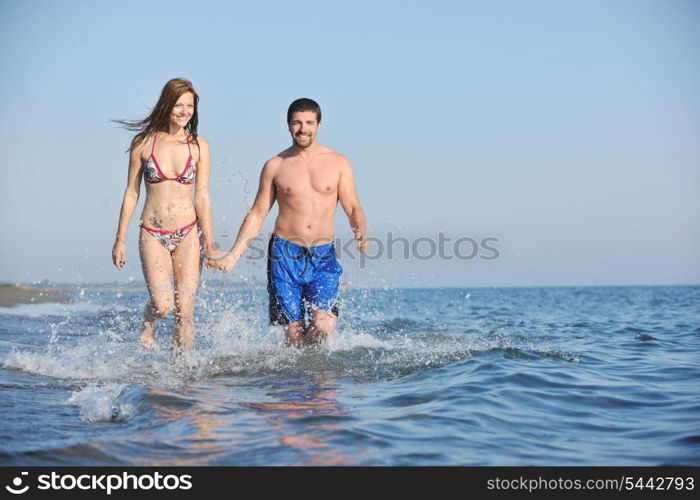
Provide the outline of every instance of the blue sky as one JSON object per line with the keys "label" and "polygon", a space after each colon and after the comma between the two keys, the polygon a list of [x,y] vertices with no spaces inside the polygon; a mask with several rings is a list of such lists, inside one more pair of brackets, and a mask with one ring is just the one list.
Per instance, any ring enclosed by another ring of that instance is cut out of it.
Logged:
{"label": "blue sky", "polygon": [[[129,135],[108,120],[145,117],[167,79],[180,75],[192,80],[200,95],[200,132],[212,145],[212,186],[215,227],[230,240],[253,196],[263,161],[290,144],[284,118],[288,104],[297,97],[313,97],[325,112],[319,141],[348,155],[355,167],[359,193],[374,236],[436,237],[498,237],[498,260],[373,259],[361,269],[357,261],[343,261],[348,282],[361,286],[500,286],[700,283],[700,96],[700,3],[691,1],[314,2],[136,2],[0,0],[0,87],[4,100],[0,130],[5,185],[0,206],[4,236],[0,251],[0,281],[99,282],[142,278],[137,252],[138,210],[129,231],[127,268],[118,273],[111,265],[110,254],[126,177]],[[263,262],[244,262],[226,280],[264,279]],[[344,216],[338,215],[337,236],[350,236]],[[274,211],[263,229],[271,230]]]}

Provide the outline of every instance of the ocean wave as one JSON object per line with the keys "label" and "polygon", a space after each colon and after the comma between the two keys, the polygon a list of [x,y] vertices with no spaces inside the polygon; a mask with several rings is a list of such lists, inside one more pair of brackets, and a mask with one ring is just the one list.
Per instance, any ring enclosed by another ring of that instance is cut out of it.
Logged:
{"label": "ocean wave", "polygon": [[321,371],[337,376],[365,380],[392,379],[468,360],[473,357],[496,352],[506,359],[551,359],[559,361],[579,362],[581,355],[553,346],[520,341],[493,331],[468,337],[429,332],[418,335],[393,334],[346,330],[334,334],[321,346],[298,349],[285,347],[282,329],[278,327],[260,328],[238,312],[230,311],[198,330],[197,350],[175,358],[160,337],[160,350],[154,353],[142,350],[136,341],[136,333],[108,331],[85,337],[73,337],[70,342],[56,342],[43,349],[13,348],[1,363],[4,368],[62,379],[140,384],[171,389],[196,381],[227,374],[264,376],[278,373],[294,374]]}
{"label": "ocean wave", "polygon": [[65,403],[69,405],[74,405],[80,407],[80,416],[83,421],[88,423],[101,422],[111,422],[128,420],[132,417],[133,407],[130,403],[122,403],[118,401],[124,390],[127,386],[124,384],[117,384],[113,383],[104,385],[92,384],[73,392],[69,398]]}
{"label": "ocean wave", "polygon": [[[69,321],[53,325],[46,345],[40,348],[14,345],[2,361],[3,368],[67,380],[103,384],[118,383],[177,390],[189,383],[223,375],[259,376],[305,374],[319,372],[360,381],[389,380],[437,369],[496,352],[506,359],[550,359],[556,361],[580,362],[581,356],[565,345],[558,345],[554,338],[536,333],[508,332],[495,329],[485,330],[476,322],[461,325],[455,333],[447,333],[433,324],[402,317],[360,323],[340,322],[339,331],[320,346],[298,349],[286,347],[282,327],[269,327],[261,317],[253,313],[245,301],[234,301],[221,309],[199,317],[196,336],[196,351],[176,358],[170,352],[170,319],[156,327],[158,352],[143,351],[137,343],[139,322],[134,310],[122,306],[117,310],[111,304],[73,303],[30,306],[59,306],[65,315],[80,311],[90,312],[95,321]],[[67,313],[65,307],[74,308]]]}
{"label": "ocean wave", "polygon": [[61,316],[59,317],[67,317],[75,314],[86,315],[108,311],[115,311],[119,312],[128,310],[125,306],[113,305],[79,301],[78,302],[60,303],[53,303],[49,302],[33,304],[20,304],[10,307],[0,307],[0,315],[15,316],[24,316],[34,318]]}

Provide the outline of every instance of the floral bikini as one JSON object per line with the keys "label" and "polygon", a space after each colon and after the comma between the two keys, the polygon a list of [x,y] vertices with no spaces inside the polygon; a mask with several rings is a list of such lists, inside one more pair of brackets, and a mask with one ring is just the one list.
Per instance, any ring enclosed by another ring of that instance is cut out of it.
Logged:
{"label": "floral bikini", "polygon": [[[173,178],[166,177],[163,173],[154,154],[156,137],[154,137],[152,149],[150,156],[143,172],[144,181],[150,184],[154,184],[166,181],[174,181],[182,184],[189,185],[195,183],[196,173],[196,166],[194,165],[189,142],[188,143],[189,157],[182,172],[177,177]],[[172,253],[197,223],[196,218],[194,221],[180,228],[173,230],[162,230],[146,227],[141,220],[140,227],[150,234],[168,250]]]}

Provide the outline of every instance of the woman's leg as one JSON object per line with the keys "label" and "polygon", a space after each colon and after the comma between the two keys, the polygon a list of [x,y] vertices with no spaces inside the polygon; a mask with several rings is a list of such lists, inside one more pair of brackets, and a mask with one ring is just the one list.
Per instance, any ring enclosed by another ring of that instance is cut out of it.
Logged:
{"label": "woman's leg", "polygon": [[151,300],[145,306],[140,342],[143,347],[154,351],[156,346],[153,331],[155,321],[168,315],[174,306],[174,296],[171,282],[172,268],[172,260],[170,252],[158,241],[144,230],[140,230],[139,247],[143,273]]}
{"label": "woman's leg", "polygon": [[177,350],[191,350],[194,346],[194,336],[193,317],[196,294],[201,271],[200,237],[196,225],[182,241],[173,253],[172,262],[175,286],[175,331],[173,337],[173,348]]}

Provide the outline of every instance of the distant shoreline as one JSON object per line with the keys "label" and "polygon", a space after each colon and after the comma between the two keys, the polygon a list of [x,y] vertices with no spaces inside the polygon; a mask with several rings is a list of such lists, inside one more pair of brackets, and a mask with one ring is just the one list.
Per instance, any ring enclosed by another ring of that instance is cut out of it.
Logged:
{"label": "distant shoreline", "polygon": [[[33,283],[22,283],[0,282],[0,307],[10,307],[22,304],[51,303],[67,303],[73,301],[76,295],[81,296],[85,293],[148,293],[145,283],[140,281],[130,282],[82,283],[54,283],[47,280]],[[341,289],[344,293],[350,290],[458,290],[469,291],[498,289],[502,290],[527,288],[534,289],[558,289],[579,288],[583,289],[606,288],[653,288],[676,287],[698,287],[700,284],[665,284],[643,285],[565,285],[531,286],[417,286],[410,287],[400,286],[393,287],[386,286],[359,286],[343,284]],[[260,282],[234,282],[219,280],[205,280],[200,283],[199,292],[206,290],[257,291],[266,290],[266,283]]]}
{"label": "distant shoreline", "polygon": [[[46,293],[55,292],[66,294],[70,294],[88,292],[113,292],[117,293],[142,292],[146,292],[147,288],[145,282],[141,281],[129,282],[81,283],[77,283],[41,281],[33,283],[4,283],[0,282],[0,295],[4,290],[15,289],[23,289],[29,292],[37,291]],[[220,288],[236,290],[255,290],[266,289],[267,284],[263,282],[229,282],[204,280],[199,283],[200,290],[206,288]]]}
{"label": "distant shoreline", "polygon": [[50,302],[53,303],[66,303],[71,300],[65,294],[66,292],[60,289],[51,288],[31,287],[13,284],[0,284],[0,307],[10,307],[21,304],[42,303]]}

